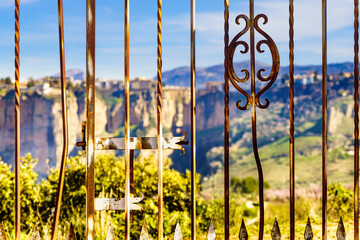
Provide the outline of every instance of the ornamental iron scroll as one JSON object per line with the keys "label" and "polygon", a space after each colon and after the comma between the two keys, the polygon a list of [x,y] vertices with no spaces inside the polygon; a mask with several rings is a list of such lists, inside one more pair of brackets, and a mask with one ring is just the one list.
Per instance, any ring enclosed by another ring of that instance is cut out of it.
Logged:
{"label": "ornamental iron scroll", "polygon": [[[268,17],[262,13],[254,17],[254,0],[249,0],[250,8],[250,18],[243,14],[237,16],[235,20],[236,24],[240,25],[242,20],[246,23],[243,28],[232,40],[227,47],[225,61],[226,75],[236,89],[247,99],[244,105],[239,99],[236,104],[236,105],[239,110],[248,110],[251,106],[252,122],[252,132],[253,150],[258,172],[259,184],[259,205],[260,209],[259,234],[259,239],[262,240],[264,231],[264,207],[263,184],[263,173],[257,145],[256,116],[256,106],[262,109],[266,109],[270,104],[270,101],[266,98],[263,104],[260,97],[272,86],[276,79],[279,71],[280,62],[278,50],[276,45],[272,38],[268,34],[263,31],[259,25],[260,20],[263,20],[262,24],[265,25],[268,21]],[[272,58],[272,65],[270,74],[267,76],[263,76],[265,69],[261,68],[256,71],[255,67],[255,50],[259,53],[264,53],[263,45],[266,45],[270,50]],[[240,51],[241,54],[247,54],[250,50],[250,72],[246,69],[241,69],[241,72],[246,74],[243,78],[238,77],[234,69],[234,55],[236,50],[239,46],[243,48]],[[251,82],[251,93],[246,92],[239,84],[247,82],[250,78]],[[250,44],[240,39],[241,37],[250,30]],[[267,84],[257,92],[256,89],[256,79]],[[255,31],[265,39],[255,42]]]}

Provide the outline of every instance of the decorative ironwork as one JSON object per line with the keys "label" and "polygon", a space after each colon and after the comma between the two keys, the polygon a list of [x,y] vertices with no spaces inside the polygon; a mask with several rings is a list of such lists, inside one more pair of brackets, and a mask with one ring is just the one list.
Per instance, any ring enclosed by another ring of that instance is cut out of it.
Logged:
{"label": "decorative ironwork", "polygon": [[[260,18],[261,20],[262,18],[264,26],[268,21],[266,14],[259,14],[254,17],[254,0],[249,0],[250,10],[250,18],[244,14],[238,15],[235,20],[236,24],[241,25],[240,21],[243,20],[245,24],[243,28],[231,41],[227,48],[225,56],[225,65],[227,76],[234,87],[244,96],[246,100],[245,104],[241,104],[242,100],[238,100],[236,104],[237,108],[241,110],[248,110],[251,105],[252,113],[252,130],[253,150],[258,172],[259,182],[259,200],[260,210],[259,233],[259,240],[263,239],[264,225],[264,208],[263,185],[263,173],[257,145],[256,116],[256,107],[263,109],[267,108],[270,104],[270,101],[266,98],[264,99],[265,103],[262,103],[261,96],[272,86],[276,79],[279,71],[280,63],[279,55],[277,47],[275,43],[269,35],[263,31],[259,25]],[[261,68],[256,71],[255,60],[255,48],[258,53],[264,53],[263,45],[266,45],[270,50],[272,58],[272,65],[271,70],[268,76],[263,76],[265,69]],[[242,78],[237,75],[234,68],[234,55],[236,50],[240,45],[244,48],[239,52],[246,55],[250,50],[250,62],[251,67],[250,72],[246,69],[241,69],[241,72],[246,75]],[[251,82],[251,94],[248,93],[238,84],[247,82],[250,78]],[[263,83],[267,83],[263,88],[256,92],[256,78]],[[250,30],[250,44],[242,40],[241,37]],[[255,31],[265,38],[255,43]],[[226,19],[225,21],[225,29],[227,26]],[[228,146],[226,146],[226,151],[228,151]],[[226,239],[229,232],[227,230]],[[229,35],[226,32],[225,37]],[[226,185],[228,180],[224,181]]]}
{"label": "decorative ironwork", "polygon": [[176,240],[182,240],[183,238],[182,232],[181,229],[179,222],[178,221],[175,228],[174,237],[173,239]]}
{"label": "decorative ironwork", "polygon": [[340,218],[336,234],[337,239],[340,240],[345,240],[346,238],[346,233],[344,225],[341,216]]}
{"label": "decorative ironwork", "polygon": [[216,238],[215,227],[214,229],[213,221],[211,220],[208,228],[207,235],[207,240],[215,240]]}
{"label": "decorative ironwork", "polygon": [[274,223],[271,233],[272,240],[281,240],[281,234],[277,219],[276,217]]}
{"label": "decorative ironwork", "polygon": [[148,240],[150,239],[149,236],[148,230],[146,224],[146,223],[144,220],[142,227],[140,235],[140,238],[138,239],[143,240]]}
{"label": "decorative ironwork", "polygon": [[68,234],[66,240],[76,240],[76,238],[72,223],[70,225]]}
{"label": "decorative ironwork", "polygon": [[115,236],[113,228],[111,223],[110,223],[107,234],[106,239],[107,240],[114,240],[116,239]]}
{"label": "decorative ironwork", "polygon": [[239,240],[248,240],[248,235],[245,224],[243,218],[242,221],[239,233]]}
{"label": "decorative ironwork", "polygon": [[312,240],[313,238],[313,233],[311,225],[310,218],[308,218],[304,234],[304,239],[307,240]]}

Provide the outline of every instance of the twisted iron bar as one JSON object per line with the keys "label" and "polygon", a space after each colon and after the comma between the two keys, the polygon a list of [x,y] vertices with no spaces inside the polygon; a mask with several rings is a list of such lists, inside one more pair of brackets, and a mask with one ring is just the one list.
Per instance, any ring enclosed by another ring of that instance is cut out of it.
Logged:
{"label": "twisted iron bar", "polygon": [[159,240],[163,239],[163,231],[164,233],[163,226],[163,154],[161,141],[162,139],[162,0],[157,1],[158,6],[157,13],[157,73],[157,128],[158,160],[158,238]]}
{"label": "twisted iron bar", "polygon": [[359,240],[359,0],[354,0],[354,240]]}
{"label": "twisted iron bar", "polygon": [[[225,75],[231,82],[236,89],[245,97],[246,101],[244,105],[241,104],[241,100],[238,100],[236,104],[237,108],[241,110],[248,110],[251,105],[252,125],[252,131],[253,151],[258,171],[259,185],[259,202],[260,210],[259,233],[259,240],[263,240],[264,226],[264,206],[263,183],[263,173],[257,145],[256,116],[256,106],[262,109],[266,109],[270,105],[270,101],[265,97],[265,104],[261,103],[260,97],[272,86],[276,79],[279,71],[280,63],[278,50],[275,43],[270,36],[259,27],[259,20],[263,19],[264,26],[268,21],[267,15],[261,14],[254,17],[254,1],[250,0],[250,18],[243,14],[237,16],[235,20],[236,24],[240,25],[240,19],[244,20],[245,25],[241,31],[234,37],[225,53],[225,65],[226,71]],[[272,66],[271,71],[268,76],[263,76],[262,73],[266,70],[262,68],[255,72],[255,30],[265,38],[256,43],[256,50],[258,53],[262,53],[266,52],[262,49],[262,45],[266,45],[270,50],[272,58]],[[251,69],[250,74],[247,69],[241,69],[241,73],[245,73],[245,77],[242,78],[238,77],[234,69],[233,60],[236,48],[240,46],[244,47],[239,53],[246,54],[250,51],[250,55]],[[251,94],[248,93],[238,84],[246,82],[251,78]],[[256,77],[262,82],[268,83],[256,93]],[[250,44],[239,39],[250,30]],[[225,108],[226,106],[226,95],[225,97]],[[227,148],[224,153],[228,152]],[[225,110],[225,116],[227,116]]]}
{"label": "twisted iron bar", "polygon": [[289,99],[289,110],[290,108],[289,119],[290,122],[289,131],[290,138],[289,143],[289,159],[290,163],[289,165],[290,171],[289,176],[290,174],[290,240],[295,240],[295,151],[294,128],[294,7],[293,0],[289,0]]}
{"label": "twisted iron bar", "polygon": [[15,146],[15,239],[20,240],[20,220],[21,216],[20,205],[20,149],[20,82],[19,84],[20,75],[19,71],[20,65],[20,57],[19,59],[20,49],[19,45],[20,41],[20,32],[19,34],[20,25],[19,21],[20,17],[20,11],[19,6],[20,2],[19,0],[15,0],[15,83],[14,87],[15,95],[14,99],[15,103]]}
{"label": "twisted iron bar", "polygon": [[224,127],[224,173],[225,171],[224,178],[224,191],[225,213],[224,225],[225,235],[225,240],[229,240],[229,181],[229,78],[227,68],[228,70],[228,62],[229,54],[228,50],[229,42],[229,0],[224,0],[224,69]]}

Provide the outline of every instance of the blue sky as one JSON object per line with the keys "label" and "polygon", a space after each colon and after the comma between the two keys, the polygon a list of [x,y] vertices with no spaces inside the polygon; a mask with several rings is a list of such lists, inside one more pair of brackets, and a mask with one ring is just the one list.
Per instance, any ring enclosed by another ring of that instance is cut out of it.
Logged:
{"label": "blue sky", "polygon": [[[46,76],[59,72],[57,0],[20,0],[21,6],[20,32],[21,36],[21,76],[25,78]],[[96,77],[123,79],[123,1],[111,0],[98,0],[96,8]],[[156,31],[157,1],[143,0],[130,0],[130,70],[131,78],[139,76],[154,77],[156,73]],[[163,0],[163,71],[170,70],[176,67],[190,65],[190,18],[189,14],[190,2],[182,0]],[[223,63],[223,0],[198,0],[196,4],[196,66],[205,67]],[[302,0],[295,2],[295,63],[301,65],[321,63],[321,1]],[[329,63],[334,62],[353,61],[353,0],[328,0],[328,35],[329,39],[328,56]],[[85,26],[86,16],[85,12],[86,0],[64,0],[66,64],[66,69],[77,68],[85,70]],[[263,27],[275,41],[278,46],[282,65],[288,65],[288,0],[255,0],[255,12],[268,14],[269,22]],[[14,76],[14,11],[13,0],[0,0],[0,77]],[[233,23],[236,15],[243,13],[248,14],[248,1],[239,0],[235,1],[230,1],[230,32],[233,37],[241,28]],[[268,53],[257,56],[259,60],[269,62]],[[246,56],[237,56],[235,60],[245,60]]]}

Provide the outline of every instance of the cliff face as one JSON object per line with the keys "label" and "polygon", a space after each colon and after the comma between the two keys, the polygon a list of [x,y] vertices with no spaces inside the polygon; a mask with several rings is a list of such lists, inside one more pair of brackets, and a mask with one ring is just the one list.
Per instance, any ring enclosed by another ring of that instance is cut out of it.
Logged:
{"label": "cliff face", "polygon": [[[41,96],[35,93],[30,95],[24,95],[21,99],[21,135],[20,139],[21,149],[21,156],[27,153],[31,153],[34,157],[40,159],[36,170],[41,174],[46,174],[48,167],[45,160],[50,159],[49,165],[54,166],[62,156],[62,144],[63,140],[62,131],[62,114],[60,98],[60,92],[54,90],[46,96]],[[3,161],[13,165],[14,163],[14,108],[13,93],[10,92],[0,100],[0,109],[4,109],[0,113],[0,155]],[[69,119],[68,123],[69,135],[69,153],[73,152],[77,152],[75,148],[76,141],[80,138],[81,128],[81,124],[85,119],[85,104],[84,99],[79,99],[72,93],[68,93],[68,111]],[[97,99],[96,102],[98,107],[96,114],[97,118],[96,133],[100,133],[105,131],[106,121],[106,107],[103,102]]]}
{"label": "cliff face", "polygon": [[[39,160],[36,170],[42,174],[46,174],[48,167],[45,160],[50,159],[49,166],[55,166],[61,157],[62,151],[62,123],[60,93],[59,89],[53,89],[45,96],[41,96],[35,93],[22,95],[21,104],[21,156],[29,152]],[[196,119],[198,172],[207,173],[210,159],[214,158],[208,154],[212,148],[223,146],[223,133],[224,115],[223,102],[224,96],[221,91],[206,91],[202,90],[197,93]],[[188,88],[163,87],[163,128],[164,136],[170,136],[181,135],[181,131],[185,131],[190,136],[190,92]],[[95,118],[96,124],[95,133],[97,137],[123,136],[124,116],[123,91],[114,92],[110,91],[104,92],[98,91],[96,97]],[[265,111],[258,110],[257,126],[259,146],[265,144],[288,135],[288,120],[287,89],[280,89],[272,95],[270,108]],[[132,91],[130,97],[130,120],[132,136],[156,136],[156,124],[157,114],[156,93],[155,89],[139,91]],[[0,157],[6,162],[13,165],[14,161],[14,112],[13,93],[9,92],[6,96],[0,98]],[[230,92],[230,145],[240,147],[252,147],[250,111],[241,111],[236,108],[236,103],[239,99],[239,94],[235,92]],[[69,155],[75,155],[80,149],[75,147],[76,142],[80,139],[82,122],[86,119],[85,91],[68,92],[69,138]],[[353,107],[351,101],[339,98],[339,102],[329,102],[329,134],[346,136],[352,134],[352,117]],[[321,113],[320,96],[304,93],[295,99],[296,107],[295,125],[300,126],[311,119],[318,121]],[[186,155],[180,157],[179,151],[164,150],[164,157],[171,156],[175,168],[182,170],[190,166],[190,147],[186,146]],[[314,123],[314,127],[309,130],[309,134],[317,134],[319,124]],[[141,151],[141,155],[157,154],[153,151]],[[222,153],[217,161],[222,162]],[[308,104],[312,102],[317,104]]]}

